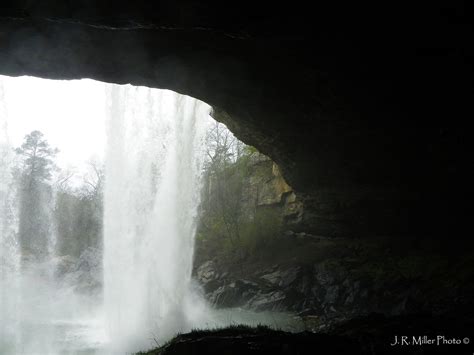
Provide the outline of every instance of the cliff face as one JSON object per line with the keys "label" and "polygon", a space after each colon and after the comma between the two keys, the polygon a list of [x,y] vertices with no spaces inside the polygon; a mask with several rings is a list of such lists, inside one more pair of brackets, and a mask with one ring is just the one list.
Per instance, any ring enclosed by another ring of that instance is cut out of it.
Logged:
{"label": "cliff face", "polygon": [[288,184],[283,177],[279,168],[271,159],[261,154],[255,154],[249,163],[250,172],[244,182],[244,186],[242,194],[242,210],[248,214],[248,218],[254,219],[257,209],[274,209],[279,215],[284,226],[296,225],[302,221],[304,209],[302,201],[296,198],[295,192]]}
{"label": "cliff face", "polygon": [[[315,234],[307,224],[306,207],[304,203],[282,177],[277,165],[268,158],[260,154],[252,154],[238,170],[232,170],[232,175],[225,175],[225,184],[236,184],[231,177],[237,175],[241,185],[238,196],[230,199],[239,201],[231,208],[238,211],[238,232],[231,243],[227,229],[210,217],[212,209],[204,209],[201,217],[206,225],[200,227],[196,244],[194,276],[199,282],[208,301],[216,307],[243,307],[258,311],[270,310],[292,312],[300,316],[309,330],[320,330],[335,322],[375,313],[393,316],[421,313],[436,315],[448,314],[466,318],[474,318],[474,305],[470,295],[474,290],[474,254],[460,250],[454,245],[450,248],[428,240],[422,243],[409,242],[386,237],[353,239]],[[207,188],[205,201],[216,199],[219,182],[214,178],[211,189]]]}
{"label": "cliff face", "polygon": [[303,229],[305,212],[304,204],[284,179],[277,165],[269,158],[257,152],[245,153],[233,163],[227,163],[210,171],[206,175],[206,181],[202,198],[200,224],[198,231],[196,259],[200,262],[206,261],[216,255],[226,253],[236,257],[238,262],[245,255],[255,254],[258,248],[263,247],[286,231]]}

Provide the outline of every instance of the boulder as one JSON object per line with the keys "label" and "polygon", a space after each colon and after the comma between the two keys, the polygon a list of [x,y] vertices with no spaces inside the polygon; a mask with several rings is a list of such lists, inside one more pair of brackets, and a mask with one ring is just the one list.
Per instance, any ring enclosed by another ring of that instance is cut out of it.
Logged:
{"label": "boulder", "polygon": [[279,286],[284,288],[288,287],[297,281],[298,278],[302,276],[302,268],[298,266],[290,268],[282,273],[281,280]]}
{"label": "boulder", "polygon": [[270,284],[275,286],[279,285],[282,277],[282,272],[279,270],[276,271],[269,274],[266,274],[260,277],[260,278],[264,280]]}
{"label": "boulder", "polygon": [[256,294],[254,298],[249,301],[248,304],[251,308],[257,311],[270,310],[275,311],[283,309],[283,303],[287,297],[284,292],[280,291],[273,291],[269,293],[260,293]]}
{"label": "boulder", "polygon": [[237,307],[242,306],[248,303],[251,299],[255,297],[259,289],[259,285],[253,282],[246,280],[237,280],[230,283],[221,286],[212,292],[210,292],[207,296],[210,302],[219,307]]}
{"label": "boulder", "polygon": [[223,285],[223,281],[226,273],[222,274],[218,274],[214,261],[207,261],[198,268],[196,273],[196,277],[198,281],[203,288],[205,293],[209,293],[214,291]]}
{"label": "boulder", "polygon": [[197,279],[203,284],[205,284],[210,281],[217,279],[219,275],[215,268],[215,264],[214,261],[210,260],[202,264],[197,270]]}

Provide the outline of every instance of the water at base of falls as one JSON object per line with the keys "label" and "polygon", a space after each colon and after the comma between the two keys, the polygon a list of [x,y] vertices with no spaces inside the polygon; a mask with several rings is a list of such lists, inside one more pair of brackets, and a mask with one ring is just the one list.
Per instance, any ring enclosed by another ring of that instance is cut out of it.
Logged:
{"label": "water at base of falls", "polygon": [[23,267],[20,275],[16,282],[15,297],[15,304],[10,304],[10,317],[2,320],[7,331],[2,330],[2,339],[0,339],[0,354],[22,354],[29,355],[36,354],[40,355],[49,354],[78,354],[100,348],[104,343],[105,336],[101,311],[100,300],[84,295],[80,295],[76,293],[73,286],[58,283],[49,273],[54,267],[51,261],[40,264],[33,264],[28,267]]}

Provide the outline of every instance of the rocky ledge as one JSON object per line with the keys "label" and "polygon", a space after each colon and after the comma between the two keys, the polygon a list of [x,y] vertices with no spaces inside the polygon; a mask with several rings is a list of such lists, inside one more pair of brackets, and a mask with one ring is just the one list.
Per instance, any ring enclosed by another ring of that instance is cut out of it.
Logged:
{"label": "rocky ledge", "polygon": [[423,250],[416,253],[408,253],[402,248],[396,249],[396,245],[378,240],[372,245],[367,241],[353,243],[343,240],[322,238],[303,233],[295,233],[291,236],[284,236],[278,249],[274,249],[271,256],[249,257],[232,265],[227,259],[216,257],[196,266],[194,274],[208,301],[216,308],[239,307],[256,311],[271,311],[290,312],[302,318],[308,331],[320,331],[332,324],[373,313],[379,313],[388,316],[406,315],[420,313],[436,315],[446,315],[474,320],[474,305],[471,295],[474,291],[474,279],[472,271],[473,256],[469,253],[465,254],[453,253],[450,257],[440,256],[440,252]]}

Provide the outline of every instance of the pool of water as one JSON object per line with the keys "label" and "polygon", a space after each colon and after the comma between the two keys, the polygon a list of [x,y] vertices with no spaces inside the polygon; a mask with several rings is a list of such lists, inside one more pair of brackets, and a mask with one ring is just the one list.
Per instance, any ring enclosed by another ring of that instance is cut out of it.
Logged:
{"label": "pool of water", "polygon": [[[42,321],[26,321],[21,324],[21,341],[13,347],[0,349],[0,355],[15,355],[19,354],[30,355],[62,354],[67,355],[118,355],[116,350],[110,351],[104,318],[100,315],[94,318],[85,319],[54,319]],[[290,314],[273,312],[255,312],[243,309],[235,308],[231,309],[209,309],[207,320],[192,329],[202,329],[206,328],[213,329],[232,325],[243,324],[251,326],[265,325],[272,328],[294,332],[303,331],[303,325],[299,319]],[[151,335],[148,349],[157,345]]]}

